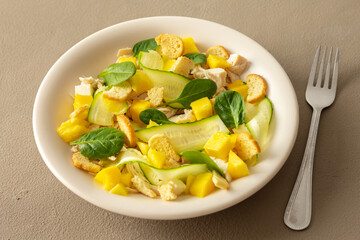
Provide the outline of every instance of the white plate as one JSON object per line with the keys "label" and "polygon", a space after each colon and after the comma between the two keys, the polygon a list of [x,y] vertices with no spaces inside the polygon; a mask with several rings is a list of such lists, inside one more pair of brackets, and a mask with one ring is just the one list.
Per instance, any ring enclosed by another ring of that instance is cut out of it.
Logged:
{"label": "white plate", "polygon": [[[284,164],[293,146],[298,131],[298,105],[295,93],[291,83],[286,73],[270,53],[250,38],[234,30],[219,24],[199,19],[183,17],[153,17],[133,20],[109,27],[93,34],[78,43],[66,52],[52,67],[44,78],[38,91],[34,105],[33,116],[33,125],[36,142],[39,150],[45,162],[54,175],[69,189],[84,199],[102,208],[125,215],[142,218],[157,219],[176,219],[189,218],[209,214],[224,209],[240,202],[249,197],[260,189],[271,180]],[[104,69],[116,60],[117,49],[125,47],[131,47],[138,41],[155,37],[162,33],[170,33],[183,37],[192,36],[201,52],[214,45],[223,45],[232,53],[238,53],[250,60],[250,66],[244,74],[254,73],[262,75],[268,83],[268,97],[272,100],[274,107],[274,113],[270,133],[271,140],[267,148],[261,155],[259,165],[250,169],[250,176],[233,181],[229,191],[220,190],[202,199],[188,196],[183,196],[172,202],[151,199],[139,194],[133,194],[126,197],[111,194],[94,184],[92,176],[72,166],[70,147],[60,139],[56,132],[56,128],[64,121],[72,110],[73,101],[69,94],[73,95],[74,85],[79,84],[78,76],[96,76]]]}

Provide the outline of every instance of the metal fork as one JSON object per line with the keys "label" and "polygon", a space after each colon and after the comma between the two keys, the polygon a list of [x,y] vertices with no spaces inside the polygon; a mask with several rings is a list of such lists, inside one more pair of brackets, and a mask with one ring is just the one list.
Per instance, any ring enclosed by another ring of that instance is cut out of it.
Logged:
{"label": "metal fork", "polygon": [[324,79],[322,78],[324,65],[327,50],[326,46],[319,69],[317,80],[315,79],[315,75],[321,49],[321,45],[317,49],[309,77],[306,92],[306,99],[313,109],[313,113],[308,138],[301,166],[292,192],[286,208],[284,219],[285,224],[290,228],[294,230],[302,230],[308,227],[311,220],[312,198],[312,177],[314,156],[316,140],[318,129],[321,111],[332,104],[335,98],[338,78],[339,54],[339,49],[336,50],[335,61],[332,75],[332,79],[330,82],[330,71],[332,59],[332,47],[330,51]]}

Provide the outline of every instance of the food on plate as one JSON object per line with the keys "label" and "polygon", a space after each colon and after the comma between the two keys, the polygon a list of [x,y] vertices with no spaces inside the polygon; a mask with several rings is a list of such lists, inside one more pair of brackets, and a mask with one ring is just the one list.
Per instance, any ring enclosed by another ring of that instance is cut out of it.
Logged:
{"label": "food on plate", "polygon": [[113,194],[124,196],[137,193],[152,198],[160,198],[166,201],[176,200],[180,195],[191,195],[202,198],[220,189],[225,191],[231,187],[231,181],[251,174],[251,168],[258,163],[261,152],[268,140],[268,131],[273,109],[270,99],[266,97],[267,84],[262,76],[255,74],[248,74],[243,82],[241,76],[248,63],[246,59],[235,52],[231,54],[224,46],[216,45],[201,53],[192,37],[181,38],[172,34],[165,33],[153,38],[140,41],[131,48],[122,48],[118,50],[116,61],[98,74],[97,78],[81,76],[79,85],[75,86],[74,110],[69,116],[57,129],[59,136],[72,147],[72,160],[75,167],[95,175],[94,180],[106,190]]}

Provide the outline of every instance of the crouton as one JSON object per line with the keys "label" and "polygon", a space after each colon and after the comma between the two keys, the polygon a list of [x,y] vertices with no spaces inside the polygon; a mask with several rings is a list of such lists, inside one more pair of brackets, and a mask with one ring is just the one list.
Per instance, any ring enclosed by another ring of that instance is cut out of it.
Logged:
{"label": "crouton", "polygon": [[75,152],[72,157],[72,159],[74,166],[80,169],[84,170],[88,172],[96,173],[100,171],[101,170],[101,166],[95,163],[88,158],[84,156],[79,152]]}
{"label": "crouton", "polygon": [[182,56],[178,58],[177,58],[176,62],[173,64],[169,71],[171,71],[178,74],[185,76],[185,77],[189,77],[190,70],[194,68],[195,66],[194,62],[189,59],[189,58]]}
{"label": "crouton", "polygon": [[111,89],[103,92],[103,96],[109,99],[120,101],[127,99],[130,94],[132,90],[131,84],[126,81],[118,85],[111,87]]}
{"label": "crouton", "polygon": [[216,46],[214,46],[210,48],[206,51],[206,56],[212,55],[220,57],[227,59],[228,59],[230,55],[229,55],[228,51],[222,46],[218,45]]}
{"label": "crouton", "polygon": [[116,116],[118,124],[118,128],[124,133],[125,137],[125,144],[129,147],[135,147],[137,142],[137,140],[133,126],[131,124],[130,120],[124,115],[118,115]]}
{"label": "crouton", "polygon": [[170,181],[166,183],[161,185],[158,189],[161,198],[166,201],[174,200],[178,197],[177,196],[174,191],[174,184]]}
{"label": "crouton", "polygon": [[220,175],[217,171],[214,170],[212,171],[213,175],[212,179],[215,186],[221,189],[227,189],[229,188],[229,184],[227,180]]}
{"label": "crouton", "polygon": [[164,94],[164,88],[162,87],[153,87],[147,92],[148,96],[150,102],[152,107],[156,107],[162,103]]}
{"label": "crouton", "polygon": [[246,160],[250,159],[251,158],[257,154],[261,152],[260,146],[259,145],[256,140],[254,140],[250,134],[246,132],[242,132],[240,133],[239,133],[237,138],[236,141],[235,149],[237,152],[237,154],[241,159]]}
{"label": "crouton", "polygon": [[136,175],[131,179],[131,181],[136,189],[140,192],[147,196],[151,198],[155,198],[157,195],[151,188],[150,183],[145,180],[142,178]]}
{"label": "crouton", "polygon": [[155,108],[158,110],[164,113],[168,119],[172,117],[177,114],[178,109],[177,111],[177,109],[170,108],[172,107],[164,106],[166,107],[161,107]]}
{"label": "crouton", "polygon": [[162,134],[155,134],[150,138],[148,143],[150,147],[156,150],[157,151],[165,153],[167,160],[165,164],[167,168],[171,167],[171,168],[177,165],[178,166],[180,161],[180,157],[176,152],[172,145],[171,144],[169,139],[166,135]]}
{"label": "crouton", "polygon": [[121,48],[123,49],[119,49],[117,55],[119,57],[129,57],[133,56],[133,53],[131,48]]}
{"label": "crouton", "polygon": [[170,34],[161,34],[155,38],[155,40],[161,47],[162,54],[170,58],[177,58],[181,56],[184,50],[184,45],[181,39],[177,36]]}
{"label": "crouton", "polygon": [[264,79],[260,76],[256,74],[251,74],[247,76],[246,81],[247,85],[249,86],[248,91],[247,102],[251,103],[255,103],[261,100],[265,97],[267,85]]}
{"label": "crouton", "polygon": [[247,59],[243,57],[238,54],[231,54],[229,58],[227,61],[230,65],[228,68],[228,70],[238,75],[240,75],[245,69],[247,65]]}

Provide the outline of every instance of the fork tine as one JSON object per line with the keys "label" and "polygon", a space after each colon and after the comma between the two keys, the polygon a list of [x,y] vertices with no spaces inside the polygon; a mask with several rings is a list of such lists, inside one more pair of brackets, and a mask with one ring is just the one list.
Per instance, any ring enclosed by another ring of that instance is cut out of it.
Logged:
{"label": "fork tine", "polygon": [[315,86],[314,85],[315,75],[317,67],[317,65],[320,53],[321,47],[321,45],[319,45],[316,52],[311,69],[308,81],[307,87]]}
{"label": "fork tine", "polygon": [[324,54],[323,55],[320,66],[318,73],[318,77],[316,83],[316,87],[320,87],[322,80],[323,71],[325,58],[326,57],[327,47],[325,46]]}
{"label": "fork tine", "polygon": [[331,66],[332,54],[333,48],[331,47],[329,55],[328,62],[325,75],[325,79],[323,87],[326,88],[330,88],[329,82],[330,78],[330,70]]}
{"label": "fork tine", "polygon": [[336,91],[338,78],[338,74],[339,60],[339,50],[337,47],[335,58],[334,68],[333,73],[332,80],[330,88],[331,90]]}

